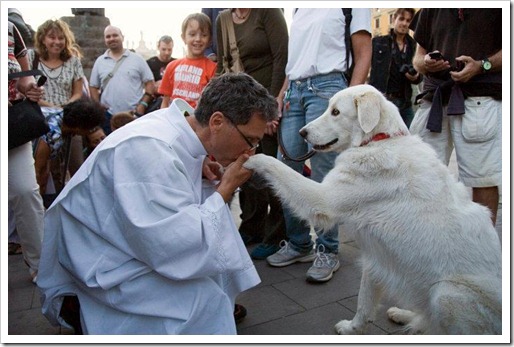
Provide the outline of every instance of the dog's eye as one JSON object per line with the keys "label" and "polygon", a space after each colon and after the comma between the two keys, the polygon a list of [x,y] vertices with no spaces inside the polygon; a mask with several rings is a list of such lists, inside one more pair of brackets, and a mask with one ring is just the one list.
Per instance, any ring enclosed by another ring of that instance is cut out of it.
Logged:
{"label": "dog's eye", "polygon": [[339,110],[334,108],[331,113],[333,116],[336,116],[340,114]]}

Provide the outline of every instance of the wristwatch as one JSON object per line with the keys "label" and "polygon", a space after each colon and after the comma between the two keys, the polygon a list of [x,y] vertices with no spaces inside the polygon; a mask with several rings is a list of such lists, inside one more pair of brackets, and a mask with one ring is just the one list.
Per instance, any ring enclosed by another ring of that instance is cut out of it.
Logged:
{"label": "wristwatch", "polygon": [[492,65],[488,58],[486,58],[481,61],[481,65],[483,73],[486,73],[490,71],[492,67]]}

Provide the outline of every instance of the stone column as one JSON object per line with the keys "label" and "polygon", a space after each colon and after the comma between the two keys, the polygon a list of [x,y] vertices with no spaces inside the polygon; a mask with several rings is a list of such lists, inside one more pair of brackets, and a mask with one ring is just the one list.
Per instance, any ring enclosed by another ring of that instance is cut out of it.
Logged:
{"label": "stone column", "polygon": [[64,21],[69,25],[71,30],[74,34],[77,43],[80,47],[83,54],[82,63],[83,69],[86,77],[89,81],[92,68],[95,61],[107,49],[104,42],[104,30],[106,26],[110,25],[110,20],[105,15],[105,10],[102,8],[72,8],[72,13],[74,16],[61,17],[60,19]]}

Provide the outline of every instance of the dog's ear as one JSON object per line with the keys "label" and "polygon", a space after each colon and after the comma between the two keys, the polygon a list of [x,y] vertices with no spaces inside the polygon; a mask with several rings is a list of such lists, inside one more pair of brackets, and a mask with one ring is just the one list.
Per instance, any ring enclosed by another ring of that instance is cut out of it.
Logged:
{"label": "dog's ear", "polygon": [[375,128],[378,123],[380,119],[380,106],[381,108],[380,97],[376,93],[368,92],[361,95],[356,96],[354,100],[357,108],[357,114],[359,123],[362,129],[366,134],[370,132]]}

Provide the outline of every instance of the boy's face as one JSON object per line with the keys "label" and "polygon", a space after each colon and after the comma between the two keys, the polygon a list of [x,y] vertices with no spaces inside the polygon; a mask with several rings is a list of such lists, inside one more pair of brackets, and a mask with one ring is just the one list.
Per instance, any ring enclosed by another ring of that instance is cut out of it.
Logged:
{"label": "boy's face", "polygon": [[207,48],[210,42],[210,33],[207,31],[201,31],[198,21],[194,20],[190,20],[186,28],[185,33],[182,34],[182,38],[187,47],[187,58],[196,58],[203,57],[205,49]]}

